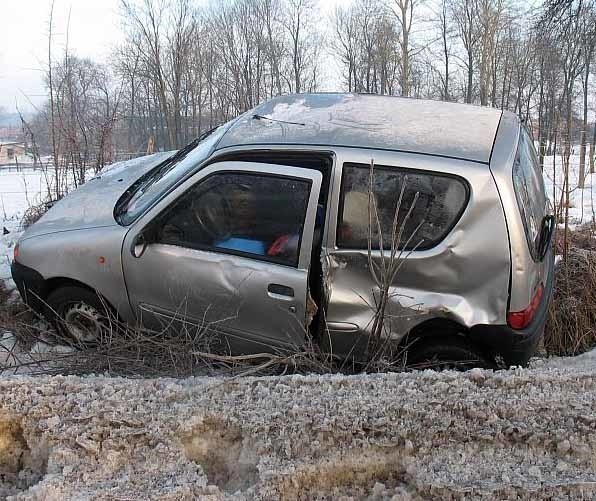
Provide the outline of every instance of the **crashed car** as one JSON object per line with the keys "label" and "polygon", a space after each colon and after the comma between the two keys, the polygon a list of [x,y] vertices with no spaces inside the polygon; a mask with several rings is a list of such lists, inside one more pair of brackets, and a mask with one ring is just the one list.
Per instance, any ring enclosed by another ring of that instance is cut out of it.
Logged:
{"label": "crashed car", "polygon": [[[212,329],[232,353],[250,353],[303,346],[314,341],[337,357],[364,356],[378,307],[379,287],[371,268],[378,269],[389,252],[377,235],[391,235],[396,220],[402,221],[397,241],[401,263],[387,290],[384,336],[406,347],[412,360],[478,360],[480,364],[527,364],[543,331],[553,284],[552,218],[533,144],[518,116],[509,112],[469,105],[381,96],[331,93],[279,96],[219,127],[175,153],[162,153],[115,165],[56,203],[41,219],[26,230],[17,244],[11,272],[25,302],[54,320],[61,319],[73,336],[83,340],[97,337],[107,310],[124,322],[159,330]],[[370,202],[374,201],[376,223],[371,231]]]}

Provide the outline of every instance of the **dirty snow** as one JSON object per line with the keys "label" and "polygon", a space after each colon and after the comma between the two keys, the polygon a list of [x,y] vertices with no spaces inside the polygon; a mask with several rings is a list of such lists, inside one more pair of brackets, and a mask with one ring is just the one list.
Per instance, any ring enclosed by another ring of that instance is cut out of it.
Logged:
{"label": "dirty snow", "polygon": [[[14,247],[21,233],[18,227],[18,222],[15,220],[0,221],[0,281],[5,281],[11,289],[15,287],[15,285],[11,278],[10,267],[12,259]],[[3,227],[8,229],[10,233],[6,235],[3,235]]]}
{"label": "dirty snow", "polygon": [[498,372],[474,370],[464,374],[431,372],[359,376],[296,376],[234,379],[217,378],[134,380],[99,377],[9,377],[0,379],[0,496],[15,495],[17,499],[275,499],[300,499],[352,497],[359,499],[526,499],[547,498],[584,499],[596,497],[596,416],[596,372],[593,364],[564,368],[544,362],[541,368]]}

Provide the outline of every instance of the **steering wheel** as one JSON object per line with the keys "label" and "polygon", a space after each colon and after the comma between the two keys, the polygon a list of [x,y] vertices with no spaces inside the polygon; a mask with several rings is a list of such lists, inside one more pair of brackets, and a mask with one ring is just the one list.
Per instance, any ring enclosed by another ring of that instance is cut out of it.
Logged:
{"label": "steering wheel", "polygon": [[220,190],[214,190],[203,194],[203,195],[192,203],[192,211],[196,219],[202,228],[214,241],[228,238],[231,232],[231,222],[230,220],[231,210],[229,202]]}

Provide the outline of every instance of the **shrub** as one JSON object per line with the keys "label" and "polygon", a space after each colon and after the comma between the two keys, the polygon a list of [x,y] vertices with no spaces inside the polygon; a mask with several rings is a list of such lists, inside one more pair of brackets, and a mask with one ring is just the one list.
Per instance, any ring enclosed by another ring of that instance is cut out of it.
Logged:
{"label": "shrub", "polygon": [[45,201],[37,205],[30,206],[25,212],[22,219],[21,224],[23,231],[36,222],[51,208],[55,201]]}
{"label": "shrub", "polygon": [[[549,308],[544,339],[544,347],[549,355],[571,356],[585,352],[596,346],[596,251],[572,247],[569,252],[567,262],[561,262],[557,265],[555,273],[555,284],[552,301]],[[576,235],[573,239],[587,241],[580,235]]]}

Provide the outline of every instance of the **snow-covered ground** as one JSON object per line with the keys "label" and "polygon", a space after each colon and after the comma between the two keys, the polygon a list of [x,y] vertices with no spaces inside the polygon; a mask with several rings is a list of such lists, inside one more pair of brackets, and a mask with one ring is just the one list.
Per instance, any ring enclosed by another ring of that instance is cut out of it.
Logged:
{"label": "snow-covered ground", "polygon": [[[569,221],[570,225],[575,226],[596,220],[596,174],[589,174],[589,162],[586,157],[586,171],[587,175],[585,179],[584,189],[578,189],[579,179],[579,154],[574,154],[570,157],[569,174],[570,197],[569,212]],[[544,172],[545,187],[547,195],[552,201],[554,196],[558,206],[561,201],[561,196],[564,182],[564,172],[561,155],[545,157],[544,166]]]}
{"label": "snow-covered ground", "polygon": [[[24,213],[30,206],[40,204],[48,192],[48,185],[52,184],[43,171],[30,168],[23,168],[18,172],[14,169],[9,169],[5,167],[0,167],[0,280],[8,280],[10,276],[10,261],[12,260],[13,248],[20,234],[20,223]],[[5,229],[10,233],[6,235],[3,234]]]}
{"label": "snow-covered ground", "polygon": [[467,373],[431,372],[352,376],[295,376],[252,378],[213,378],[136,380],[99,377],[20,377],[0,379],[0,496],[17,495],[18,499],[45,500],[84,499],[263,499],[374,499],[594,499],[596,495],[596,366],[553,368],[545,361],[540,368],[497,372],[474,370]]}

